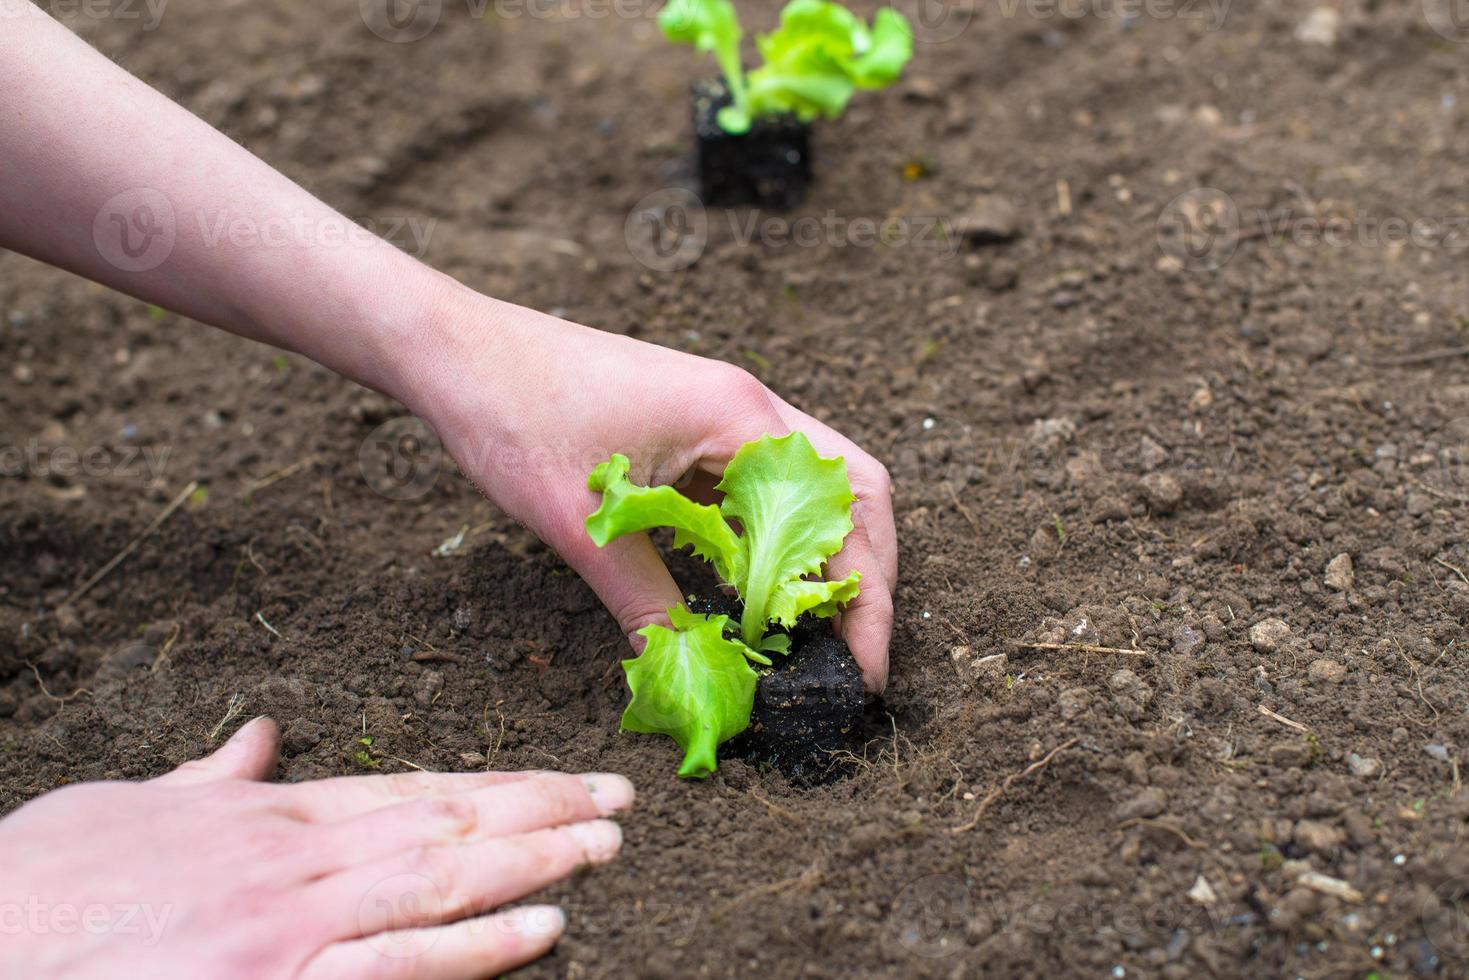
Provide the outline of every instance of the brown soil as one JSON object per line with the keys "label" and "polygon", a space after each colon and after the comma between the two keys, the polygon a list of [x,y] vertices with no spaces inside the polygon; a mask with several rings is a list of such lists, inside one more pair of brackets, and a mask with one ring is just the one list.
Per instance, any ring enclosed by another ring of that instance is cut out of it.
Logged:
{"label": "brown soil", "polygon": [[[1401,358],[1465,344],[1463,252],[1441,247],[1287,243],[1254,231],[1258,213],[1462,218],[1469,96],[1462,50],[1430,30],[1417,3],[1347,6],[1334,48],[1293,37],[1312,4],[1236,4],[1218,33],[1196,20],[1007,19],[992,5],[953,43],[923,47],[898,90],[860,96],[843,122],[823,125],[808,215],[954,217],[994,192],[1018,211],[1017,238],[964,250],[742,244],[717,212],[703,260],[681,273],[650,273],[628,255],[622,227],[635,201],[669,182],[688,138],[687,83],[704,62],[662,43],[649,20],[475,17],[456,2],[424,41],[387,45],[365,30],[352,0],[232,4],[174,0],[155,33],[127,21],[75,21],[101,48],[357,218],[435,218],[427,259],[485,291],[592,324],[739,362],[892,463],[902,550],[887,737],[873,741],[851,780],[805,789],[736,761],[705,782],[677,782],[672,742],[615,732],[623,701],[618,630],[576,576],[449,471],[415,500],[384,500],[362,478],[358,447],[400,409],[309,364],[202,328],[13,256],[0,258],[0,445],[112,447],[108,473],[0,478],[0,813],[70,780],[148,776],[199,753],[251,715],[270,712],[287,728],[286,780],[400,768],[551,767],[629,772],[642,792],[620,863],[550,891],[572,913],[569,937],[530,976],[1355,976],[1469,971],[1454,903],[1469,886],[1460,759],[1469,742],[1461,636],[1469,605],[1465,470],[1469,401],[1462,357]],[[1218,271],[1178,269],[1159,250],[1155,221],[1176,195],[1203,184],[1231,195],[1247,233]],[[208,486],[63,617],[55,605],[124,546],[192,479]],[[130,446],[168,453],[161,477],[121,464]],[[1300,883],[1314,869],[1361,892],[1344,900]],[[1350,587],[1327,586],[1327,563],[1345,553],[1355,565]],[[1140,654],[1016,646],[1071,640]],[[448,558],[430,552],[467,524],[466,546]],[[741,4],[750,25],[771,23],[774,5]],[[990,802],[992,789],[1076,740]],[[1274,617],[1291,632],[1258,638],[1250,628]]]}

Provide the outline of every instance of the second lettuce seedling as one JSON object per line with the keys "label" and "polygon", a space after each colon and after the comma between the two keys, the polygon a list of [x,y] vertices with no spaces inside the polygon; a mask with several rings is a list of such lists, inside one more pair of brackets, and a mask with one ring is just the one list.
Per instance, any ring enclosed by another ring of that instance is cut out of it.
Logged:
{"label": "second lettuce seedling", "polygon": [[726,495],[719,506],[697,504],[670,487],[636,486],[628,480],[629,460],[618,453],[594,469],[588,487],[602,494],[602,505],[586,520],[589,535],[600,547],[625,534],[669,525],[675,532],[675,546],[687,546],[713,564],[722,581],[734,587],[744,606],[737,633],[726,616],[703,616],[678,608],[670,610],[673,629],[651,625],[640,632],[649,641],[643,655],[623,663],[633,697],[622,719],[624,730],[671,735],[686,752],[678,775],[702,777],[715,770],[717,746],[748,727],[757,676],[750,664],[770,665],[770,655],[788,653],[791,628],[804,613],[829,618],[859,593],[860,571],[834,582],[818,578],[852,528],[851,509],[854,499],[843,458],[821,458],[803,433],[776,438],[768,436],[742,446],[731,460],[718,487]]}
{"label": "second lettuce seedling", "polygon": [[913,52],[911,26],[904,16],[892,8],[879,9],[870,28],[842,5],[826,0],[791,0],[782,11],[778,30],[756,38],[764,64],[746,74],[740,58],[741,25],[731,0],[671,0],[659,16],[659,25],[668,39],[689,44],[714,55],[725,78],[732,104],[719,111],[718,123],[728,134],[745,134],[757,118],[788,113],[807,123],[820,116],[837,118],[857,89],[881,89],[897,80]]}

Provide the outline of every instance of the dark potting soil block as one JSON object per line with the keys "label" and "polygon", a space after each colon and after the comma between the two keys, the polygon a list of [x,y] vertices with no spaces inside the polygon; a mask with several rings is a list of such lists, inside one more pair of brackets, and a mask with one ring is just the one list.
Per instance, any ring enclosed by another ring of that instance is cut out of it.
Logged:
{"label": "dark potting soil block", "polygon": [[773,671],[763,674],[757,684],[750,728],[729,743],[734,754],[750,760],[769,763],[793,780],[810,783],[820,782],[848,771],[840,758],[841,752],[859,753],[863,740],[861,726],[867,697],[860,670],[846,643],[828,632],[803,645],[793,644],[792,653],[783,658],[776,656]]}
{"label": "dark potting soil block", "polygon": [[[750,761],[772,765],[789,778],[804,783],[818,783],[847,772],[840,758],[841,752],[859,753],[865,736],[863,726],[867,695],[858,665],[845,642],[832,635],[829,622],[804,617],[792,631],[791,653],[772,655],[773,667],[761,669],[749,728],[724,746],[720,751]],[[736,598],[722,596],[689,602],[691,612],[728,615],[737,625],[742,606]]]}
{"label": "dark potting soil block", "polygon": [[696,145],[696,164],[702,201],[707,205],[728,206],[753,205],[786,211],[801,205],[812,178],[811,159],[811,126],[788,116],[756,120],[748,132],[734,136],[718,126],[717,112],[731,103],[728,92],[722,81],[706,80],[695,81],[692,94]]}

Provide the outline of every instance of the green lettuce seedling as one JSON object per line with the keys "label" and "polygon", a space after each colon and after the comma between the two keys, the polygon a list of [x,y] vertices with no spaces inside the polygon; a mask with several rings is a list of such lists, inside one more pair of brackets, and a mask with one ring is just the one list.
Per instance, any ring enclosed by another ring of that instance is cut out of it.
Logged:
{"label": "green lettuce seedling", "polygon": [[698,504],[669,487],[636,486],[628,480],[629,459],[617,453],[592,471],[587,486],[602,495],[601,505],[586,521],[589,536],[600,547],[623,535],[665,526],[674,528],[676,547],[691,546],[695,554],[711,562],[723,582],[734,587],[744,606],[737,632],[726,616],[697,615],[679,607],[669,611],[673,629],[652,625],[639,632],[649,641],[642,656],[622,662],[633,697],[622,718],[623,730],[670,735],[686,751],[678,775],[701,778],[716,769],[716,747],[748,727],[757,676],[750,664],[770,665],[769,655],[788,653],[790,638],[786,632],[804,613],[829,618],[859,593],[860,571],[838,581],[820,580],[822,569],[853,527],[851,509],[854,497],[843,458],[821,458],[805,435],[795,432],[782,437],[764,437],[739,448],[717,488],[725,494],[719,506]]}
{"label": "green lettuce seedling", "polygon": [[778,30],[756,38],[764,64],[745,75],[740,57],[741,25],[731,0],[671,0],[659,16],[659,26],[671,41],[691,44],[714,55],[725,78],[732,103],[717,114],[719,126],[735,136],[747,132],[755,119],[789,113],[806,123],[820,116],[837,118],[857,90],[878,90],[896,82],[913,53],[911,24],[900,12],[888,7],[878,11],[870,28],[844,7],[828,0],[791,0],[782,11]]}

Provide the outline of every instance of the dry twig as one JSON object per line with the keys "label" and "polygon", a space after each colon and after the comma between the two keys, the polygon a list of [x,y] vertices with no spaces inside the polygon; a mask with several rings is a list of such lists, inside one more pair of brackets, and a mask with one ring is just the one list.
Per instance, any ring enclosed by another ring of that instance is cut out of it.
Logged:
{"label": "dry twig", "polygon": [[144,540],[150,536],[189,499],[199,486],[198,481],[191,481],[158,515],[145,529],[101,568],[63,600],[58,606],[72,605],[127,558]]}
{"label": "dry twig", "polygon": [[243,695],[238,693],[232,695],[227,705],[226,714],[208,735],[207,741],[211,743],[218,737],[221,732],[231,721],[242,713],[245,702]]}
{"label": "dry twig", "polygon": [[1461,569],[1436,556],[1434,562],[1454,573],[1458,578],[1466,584],[1469,584],[1469,579]]}
{"label": "dry twig", "polygon": [[1460,347],[1446,348],[1384,358],[1377,359],[1371,362],[1375,366],[1398,366],[1429,363],[1440,360],[1469,356],[1469,345]]}
{"label": "dry twig", "polygon": [[1046,767],[1057,755],[1077,744],[1080,739],[1072,738],[1053,749],[1046,756],[1019,772],[1011,774],[1000,785],[994,789],[980,802],[972,819],[962,826],[951,828],[951,833],[957,834],[973,830],[980,822],[990,805],[1015,783]]}
{"label": "dry twig", "polygon": [[51,693],[46,686],[37,667],[34,663],[28,663],[37,683],[41,693],[50,700],[57,703],[66,703],[73,699],[82,695],[91,695],[91,690],[80,688],[64,696],[58,696]]}
{"label": "dry twig", "polygon": [[714,910],[713,917],[717,918],[755,898],[771,896],[799,887],[812,887],[820,883],[824,873],[818,861],[798,876],[765,884],[749,890]]}
{"label": "dry twig", "polygon": [[252,483],[244,490],[241,496],[247,498],[258,492],[294,475],[320,459],[320,454],[312,454],[267,476]]}
{"label": "dry twig", "polygon": [[772,816],[794,823],[800,822],[799,816],[793,811],[767,798],[756,789],[751,788],[750,795],[758,802],[765,806]]}
{"label": "dry twig", "polygon": [[1051,643],[1016,641],[1011,640],[1011,645],[1023,649],[1058,651],[1074,651],[1086,653],[1112,654],[1143,657],[1150,656],[1149,651],[1076,643]]}
{"label": "dry twig", "polygon": [[1147,818],[1138,817],[1126,820],[1118,825],[1118,830],[1125,830],[1135,826],[1141,826],[1154,827],[1170,833],[1177,837],[1189,848],[1197,850],[1208,850],[1208,846],[1193,839],[1181,829],[1165,821]]}
{"label": "dry twig", "polygon": [[1271,718],[1281,723],[1305,733],[1310,733],[1311,729],[1307,726],[1277,713],[1269,709],[1261,704],[1258,709],[1261,714]]}
{"label": "dry twig", "polygon": [[181,623],[175,620],[171,632],[149,670],[150,674],[155,674],[166,664],[171,651],[181,632]]}

